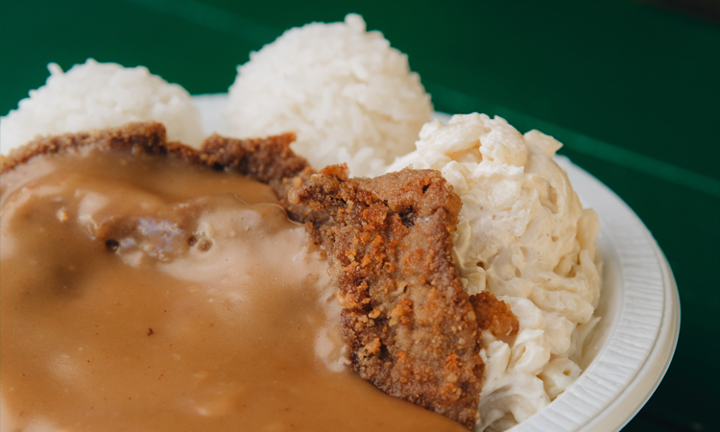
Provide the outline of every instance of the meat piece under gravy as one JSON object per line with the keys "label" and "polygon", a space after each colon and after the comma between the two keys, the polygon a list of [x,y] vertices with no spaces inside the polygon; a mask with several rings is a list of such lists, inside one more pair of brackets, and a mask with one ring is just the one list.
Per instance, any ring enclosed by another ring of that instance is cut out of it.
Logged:
{"label": "meat piece under gravy", "polygon": [[[342,336],[350,348],[353,370],[387,394],[403,399],[457,421],[468,429],[477,421],[477,405],[482,382],[483,365],[479,355],[481,332],[485,330],[510,335],[517,331],[517,321],[507,305],[488,293],[470,298],[463,292],[452,261],[452,238],[461,202],[438,172],[429,170],[406,170],[372,179],[348,179],[344,167],[328,167],[317,175],[302,157],[295,155],[289,147],[295,136],[291,133],[260,139],[234,139],[213,135],[197,150],[181,144],[166,142],[164,127],[157,122],[127,124],[123,127],[40,138],[2,158],[1,172],[5,174],[23,167],[36,157],[75,152],[91,147],[104,152],[122,152],[177,160],[186,165],[230,173],[237,173],[270,187],[257,198],[257,202],[276,202],[283,206],[291,219],[308,224],[308,230],[327,252],[331,267],[331,275],[340,288],[338,296],[342,307]],[[128,218],[110,219],[107,225],[96,227],[108,250],[129,254],[124,245],[151,242],[145,252],[170,260],[187,252],[188,248],[203,249],[202,239],[182,230],[208,202],[193,200],[168,208],[163,218],[182,235],[161,229],[150,232]],[[0,193],[3,200],[16,189],[15,176],[3,176]],[[146,237],[120,243],[117,238],[130,238],[139,234]],[[225,199],[211,205],[235,206]],[[147,336],[158,336],[157,330],[147,329]],[[29,172],[23,181],[43,173]]]}

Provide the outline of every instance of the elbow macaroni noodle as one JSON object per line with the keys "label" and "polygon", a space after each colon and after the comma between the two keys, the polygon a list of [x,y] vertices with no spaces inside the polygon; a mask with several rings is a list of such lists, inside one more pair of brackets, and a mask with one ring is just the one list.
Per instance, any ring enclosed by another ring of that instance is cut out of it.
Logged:
{"label": "elbow macaroni noodle", "polygon": [[456,234],[454,254],[465,289],[470,295],[488,290],[507,303],[518,318],[520,327],[515,338],[497,338],[486,331],[483,335],[482,357],[486,364],[485,377],[480,402],[481,421],[477,430],[504,430],[528,418],[548,404],[579,377],[583,341],[599,319],[593,316],[600,294],[600,259],[595,245],[600,223],[594,210],[583,209],[564,172],[551,158],[562,145],[551,137],[534,130],[523,135],[500,117],[490,118],[485,114],[453,115],[447,126],[436,120],[425,125],[416,144],[417,150],[397,160],[388,169],[392,171],[406,167],[439,169],[464,201]]}

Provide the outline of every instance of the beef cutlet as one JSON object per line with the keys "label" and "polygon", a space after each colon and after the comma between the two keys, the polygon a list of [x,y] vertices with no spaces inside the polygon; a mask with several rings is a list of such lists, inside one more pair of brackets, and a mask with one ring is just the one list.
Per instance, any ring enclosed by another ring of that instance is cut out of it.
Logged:
{"label": "beef cutlet", "polygon": [[346,167],[330,166],[316,175],[305,159],[294,154],[289,146],[296,136],[291,133],[260,139],[232,139],[214,135],[207,138],[200,150],[166,140],[164,125],[154,122],[142,122],[119,127],[39,138],[1,158],[0,172],[4,173],[36,156],[94,146],[102,150],[124,150],[180,158],[190,163],[239,173],[271,186],[292,219],[304,223],[327,251],[333,274],[340,286],[339,298],[343,305],[342,324],[343,335],[351,350],[353,367],[358,374],[389,395],[399,397],[455,420],[471,429],[477,420],[477,406],[482,383],[483,365],[479,355],[481,332],[486,329],[504,337],[517,332],[517,320],[506,304],[487,292],[470,298],[462,289],[452,259],[452,234],[456,228],[461,201],[439,172],[431,170],[406,170],[372,179],[348,179]]}
{"label": "beef cutlet", "polygon": [[[356,372],[387,394],[404,399],[455,420],[468,428],[475,426],[484,366],[479,354],[481,332],[487,329],[509,335],[517,331],[517,321],[507,305],[488,293],[472,302],[464,291],[454,266],[452,234],[456,229],[461,200],[438,171],[408,169],[370,179],[361,178],[349,179],[345,166],[329,166],[299,187],[290,191],[289,201],[294,204],[308,204],[313,210],[327,212],[332,221],[313,229],[315,236],[328,252],[332,272],[339,282],[343,334],[352,351],[352,364]],[[479,319],[477,312],[486,315]]]}

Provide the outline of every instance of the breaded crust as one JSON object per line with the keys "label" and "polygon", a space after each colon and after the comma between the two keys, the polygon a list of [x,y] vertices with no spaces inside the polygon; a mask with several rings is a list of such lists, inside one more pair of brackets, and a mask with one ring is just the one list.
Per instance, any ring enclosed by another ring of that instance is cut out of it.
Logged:
{"label": "breaded crust", "polygon": [[38,138],[25,145],[11,151],[8,156],[0,156],[0,173],[7,172],[39,155],[48,155],[80,148],[86,146],[93,146],[102,150],[127,150],[157,155],[166,155],[183,159],[192,164],[207,166],[217,170],[233,171],[270,185],[295,220],[314,220],[320,217],[316,214],[312,214],[305,206],[293,206],[287,205],[285,198],[289,189],[294,185],[298,185],[313,172],[305,159],[293,153],[289,146],[295,139],[295,133],[290,133],[258,139],[235,139],[225,138],[215,134],[207,138],[199,150],[179,143],[167,142],[165,127],[159,122],[134,122],[121,127],[93,130]]}
{"label": "breaded crust", "polygon": [[517,318],[512,312],[508,304],[503,301],[497,299],[492,293],[486,292],[482,292],[470,297],[470,301],[475,311],[478,323],[478,326],[481,331],[488,330],[494,335],[499,337],[516,335],[519,329],[519,323]]}
{"label": "breaded crust", "polygon": [[332,221],[314,229],[317,238],[325,245],[333,271],[339,281],[340,297],[343,306],[342,321],[344,337],[351,347],[353,368],[363,377],[389,395],[399,397],[455,420],[468,428],[475,426],[484,365],[479,355],[479,331],[474,309],[457,276],[452,257],[452,234],[456,229],[461,200],[437,170],[405,170],[371,179],[348,179],[344,166],[330,166],[301,186],[290,191],[290,201],[295,204],[305,203],[315,210],[328,212]]}
{"label": "breaded crust", "polygon": [[303,184],[314,172],[305,159],[295,154],[288,146],[296,139],[294,132],[261,139],[232,139],[213,134],[204,141],[200,151],[203,162],[218,169],[223,169],[235,171],[271,186],[278,197],[280,203],[286,210],[292,220],[317,224],[324,223],[327,219],[326,212],[314,212],[307,206],[302,204],[294,205],[287,201],[288,192],[291,188]]}
{"label": "breaded crust", "polygon": [[78,132],[38,138],[20,147],[14,149],[6,156],[0,156],[0,173],[7,172],[37,156],[53,154],[80,148],[86,146],[95,146],[101,149],[130,149],[152,154],[176,154],[187,159],[193,159],[197,152],[192,148],[179,144],[171,145],[167,143],[165,127],[161,123],[151,122],[127,123],[129,124],[116,128],[110,128]]}
{"label": "breaded crust", "polygon": [[277,195],[281,205],[285,207],[291,219],[304,222],[310,221],[317,224],[324,222],[328,218],[324,212],[314,212],[304,205],[290,205],[286,199],[288,191],[310,177],[314,172],[305,159],[295,154],[288,146],[297,138],[293,132],[259,139],[237,139],[227,138],[214,134],[207,138],[199,150],[179,143],[167,142],[165,127],[159,122],[130,122],[120,127],[77,132],[39,138],[11,151],[7,156],[0,156],[0,173],[4,173],[37,156],[57,153],[91,145],[104,150],[128,150],[150,154],[165,155],[185,159],[188,163],[212,167],[213,169],[237,172],[271,186]]}

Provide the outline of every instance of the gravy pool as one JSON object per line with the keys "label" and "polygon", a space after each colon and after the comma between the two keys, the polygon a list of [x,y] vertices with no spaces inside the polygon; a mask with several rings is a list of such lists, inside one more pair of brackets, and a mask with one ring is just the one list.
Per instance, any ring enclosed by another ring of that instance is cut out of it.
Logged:
{"label": "gravy pool", "polygon": [[336,326],[340,311],[321,251],[314,249],[303,227],[289,221],[269,187],[242,176],[190,165],[179,159],[88,148],[36,157],[0,177],[0,392],[2,400],[0,430],[94,431],[324,431],[328,430],[463,431],[461,426],[441,416],[386,395],[354,374],[346,362],[345,349]]}

